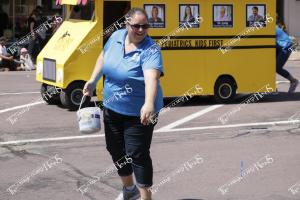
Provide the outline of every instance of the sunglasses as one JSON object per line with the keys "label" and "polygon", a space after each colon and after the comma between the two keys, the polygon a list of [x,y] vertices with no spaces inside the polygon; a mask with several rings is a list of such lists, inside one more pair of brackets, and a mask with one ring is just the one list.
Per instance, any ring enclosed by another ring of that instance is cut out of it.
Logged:
{"label": "sunglasses", "polygon": [[128,24],[132,27],[130,28],[138,29],[142,28],[143,29],[147,29],[151,26],[148,24]]}

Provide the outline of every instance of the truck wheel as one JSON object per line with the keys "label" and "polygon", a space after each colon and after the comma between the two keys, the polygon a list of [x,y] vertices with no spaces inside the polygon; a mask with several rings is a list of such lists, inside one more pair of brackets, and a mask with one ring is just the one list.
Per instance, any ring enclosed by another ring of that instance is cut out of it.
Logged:
{"label": "truck wheel", "polygon": [[53,86],[48,85],[44,83],[41,86],[40,92],[42,97],[44,101],[51,105],[57,105],[61,103],[60,100],[59,94],[61,89],[59,90],[57,89],[60,89]]}
{"label": "truck wheel", "polygon": [[[67,87],[68,88],[62,90],[60,94],[60,99],[63,105],[69,109],[72,110],[77,110],[79,107],[83,94],[84,93],[82,93],[85,82],[75,82],[71,84]],[[87,106],[90,102],[91,97],[86,97],[82,105],[82,107],[83,107]]]}
{"label": "truck wheel", "polygon": [[216,102],[219,103],[232,103],[236,95],[237,86],[235,81],[232,78],[228,77],[221,77],[216,81],[214,89],[214,97]]}

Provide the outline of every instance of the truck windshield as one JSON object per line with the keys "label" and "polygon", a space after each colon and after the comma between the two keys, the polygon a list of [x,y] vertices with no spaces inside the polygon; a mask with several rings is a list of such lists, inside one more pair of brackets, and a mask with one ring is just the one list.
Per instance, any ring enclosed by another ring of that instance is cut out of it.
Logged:
{"label": "truck windshield", "polygon": [[87,20],[91,20],[93,16],[95,8],[95,5],[94,0],[90,0],[86,5],[72,5],[71,7],[71,11],[69,19]]}

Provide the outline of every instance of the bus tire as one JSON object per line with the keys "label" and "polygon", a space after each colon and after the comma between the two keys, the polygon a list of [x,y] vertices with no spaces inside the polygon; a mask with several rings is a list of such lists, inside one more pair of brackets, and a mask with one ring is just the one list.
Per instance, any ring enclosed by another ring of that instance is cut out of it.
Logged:
{"label": "bus tire", "polygon": [[[85,82],[81,81],[83,82],[74,82],[70,84],[67,88],[62,90],[60,94],[60,98],[62,105],[69,109],[70,110],[78,110],[83,94],[84,93],[82,93]],[[91,97],[86,96],[86,97],[82,105],[82,108],[87,106],[88,105],[89,105]]]}
{"label": "bus tire", "polygon": [[214,98],[217,103],[221,103],[221,104],[233,102],[236,95],[237,86],[235,81],[232,77],[224,76],[225,77],[220,77],[216,82],[214,88]]}
{"label": "bus tire", "polygon": [[55,87],[47,85],[48,84],[43,83],[41,86],[40,92],[42,97],[44,101],[48,103],[50,105],[56,105],[61,104],[61,103],[60,99],[59,94],[56,89]]}

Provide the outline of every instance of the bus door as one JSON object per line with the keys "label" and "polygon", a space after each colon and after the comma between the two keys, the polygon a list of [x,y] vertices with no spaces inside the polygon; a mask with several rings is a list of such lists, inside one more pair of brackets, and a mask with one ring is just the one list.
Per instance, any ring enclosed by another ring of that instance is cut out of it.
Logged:
{"label": "bus door", "polygon": [[131,5],[130,1],[104,1],[103,12],[103,31],[105,34],[103,38],[103,47],[109,38],[112,33],[117,30],[125,27],[123,22],[125,21],[125,15],[130,9]]}

